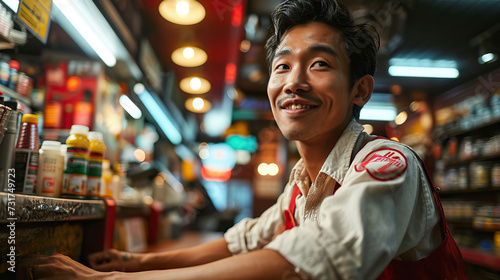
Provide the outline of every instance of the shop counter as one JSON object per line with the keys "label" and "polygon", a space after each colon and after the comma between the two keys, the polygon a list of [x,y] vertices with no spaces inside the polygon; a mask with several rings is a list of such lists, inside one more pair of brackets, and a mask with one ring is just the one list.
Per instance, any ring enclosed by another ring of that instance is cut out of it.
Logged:
{"label": "shop counter", "polygon": [[55,253],[65,254],[80,262],[85,263],[87,255],[93,252],[104,250],[112,247],[116,206],[115,200],[109,199],[76,199],[56,198],[22,194],[15,194],[0,192],[0,253],[0,279],[9,267],[8,261],[15,258],[16,265],[22,257],[29,254],[51,255]]}

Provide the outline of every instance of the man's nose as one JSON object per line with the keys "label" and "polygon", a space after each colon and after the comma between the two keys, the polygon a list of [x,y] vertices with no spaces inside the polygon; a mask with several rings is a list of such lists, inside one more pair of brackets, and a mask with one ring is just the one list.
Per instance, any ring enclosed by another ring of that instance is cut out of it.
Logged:
{"label": "man's nose", "polygon": [[308,70],[297,67],[293,69],[292,70],[286,79],[286,83],[284,87],[284,92],[290,94],[294,93],[307,92],[310,90],[310,85],[308,82],[307,75],[307,71]]}

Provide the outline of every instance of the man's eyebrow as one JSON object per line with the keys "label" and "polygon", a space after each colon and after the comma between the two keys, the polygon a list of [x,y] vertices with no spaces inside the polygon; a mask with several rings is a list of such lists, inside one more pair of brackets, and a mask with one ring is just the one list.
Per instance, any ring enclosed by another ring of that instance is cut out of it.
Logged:
{"label": "man's eyebrow", "polygon": [[309,47],[308,46],[309,51],[316,52],[324,52],[329,54],[337,58],[339,58],[340,57],[338,53],[332,48],[330,46],[324,45],[314,45]]}
{"label": "man's eyebrow", "polygon": [[273,60],[277,58],[282,56],[289,55],[291,54],[291,50],[289,49],[282,49],[278,51],[274,54]]}

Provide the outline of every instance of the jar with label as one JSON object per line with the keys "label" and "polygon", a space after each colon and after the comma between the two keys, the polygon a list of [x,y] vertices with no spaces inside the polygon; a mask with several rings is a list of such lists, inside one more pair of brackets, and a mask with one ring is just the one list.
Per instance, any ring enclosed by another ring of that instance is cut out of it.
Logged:
{"label": "jar with label", "polygon": [[78,125],[73,125],[70,131],[70,135],[66,141],[67,149],[65,161],[63,195],[80,197],[82,198],[86,196],[87,177],[89,157],[89,141],[87,137],[89,131],[89,127]]}
{"label": "jar with label", "polygon": [[491,181],[492,187],[500,187],[500,163],[495,163],[492,168],[491,171]]}
{"label": "jar with label", "polygon": [[458,183],[457,187],[460,189],[466,189],[468,186],[468,171],[467,167],[460,167],[458,171]]}
{"label": "jar with label", "polygon": [[63,160],[60,155],[60,149],[61,143],[58,141],[53,141],[45,140],[42,144],[39,155],[38,177],[37,180],[37,194],[47,196],[53,196],[55,197],[60,195],[63,172],[62,167],[61,161]]}
{"label": "jar with label", "polygon": [[31,193],[35,193],[38,166],[39,148],[38,125],[38,115],[26,114],[22,116],[22,122],[16,146],[15,157],[16,180],[15,187],[16,192]]}
{"label": "jar with label", "polygon": [[485,188],[489,186],[490,172],[490,167],[491,169],[490,163],[486,162],[475,162],[470,164],[470,172],[471,188]]}
{"label": "jar with label", "polygon": [[90,142],[89,149],[90,154],[89,163],[88,175],[87,188],[87,195],[93,197],[99,197],[101,194],[101,188],[103,187],[102,176],[102,168],[105,149],[105,145],[103,141],[103,136],[101,132],[92,131],[88,133],[88,138]]}

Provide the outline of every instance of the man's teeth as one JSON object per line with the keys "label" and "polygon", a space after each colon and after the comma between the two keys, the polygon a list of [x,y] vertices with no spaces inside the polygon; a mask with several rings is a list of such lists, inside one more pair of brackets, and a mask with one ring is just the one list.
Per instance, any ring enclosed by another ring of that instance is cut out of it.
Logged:
{"label": "man's teeth", "polygon": [[312,108],[312,106],[311,105],[299,104],[294,104],[290,106],[285,107],[287,108],[286,109],[296,110]]}

